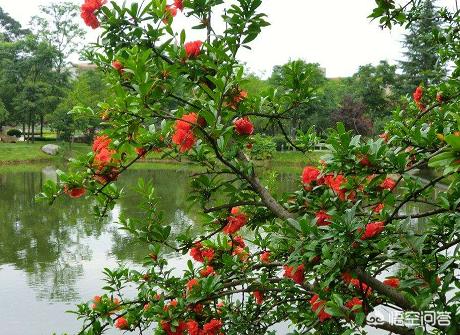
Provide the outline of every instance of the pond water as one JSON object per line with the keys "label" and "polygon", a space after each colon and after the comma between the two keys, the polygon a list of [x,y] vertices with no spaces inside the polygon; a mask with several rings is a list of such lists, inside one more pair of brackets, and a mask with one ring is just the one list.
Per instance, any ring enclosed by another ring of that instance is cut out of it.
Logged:
{"label": "pond water", "polygon": [[[120,214],[126,211],[136,214],[139,197],[134,190],[139,178],[153,181],[159,202],[159,209],[164,212],[165,220],[173,224],[173,233],[191,225],[199,228],[200,215],[198,210],[188,207],[186,199],[190,190],[188,186],[190,176],[194,171],[187,165],[174,165],[140,164],[122,175],[118,183],[125,188],[125,194],[106,220],[99,222],[92,216],[92,200],[60,198],[52,207],[35,201],[35,195],[39,193],[44,182],[49,179],[56,180],[56,168],[51,166],[10,167],[6,169],[0,169],[0,314],[2,318],[2,329],[7,329],[9,335],[27,335],[76,334],[82,325],[73,315],[65,312],[75,308],[76,303],[91,300],[93,296],[101,294],[101,289],[104,285],[102,271],[104,267],[114,268],[121,264],[138,267],[149,252],[144,245],[136,244],[125,234],[118,229],[117,222]],[[298,187],[299,177],[302,166],[285,167],[264,167],[264,179],[277,193],[292,191]],[[183,260],[171,255],[170,264],[179,271],[186,265]],[[286,334],[288,326],[279,324],[275,329],[278,334]],[[421,208],[405,207],[405,213],[417,213]],[[369,329],[369,334],[377,335],[386,333]],[[107,334],[120,334],[115,329]],[[278,171],[274,176],[271,171]]]}
{"label": "pond water", "polygon": [[[138,198],[133,190],[139,178],[153,180],[159,201],[159,208],[164,212],[166,220],[173,223],[176,230],[200,221],[198,212],[187,207],[188,182],[191,172],[186,165],[171,165],[153,169],[145,168],[128,171],[120,178],[119,184],[126,187],[126,194],[104,222],[98,222],[92,215],[92,204],[90,200],[61,198],[51,207],[43,203],[38,203],[34,200],[46,180],[56,178],[55,167],[13,167],[0,171],[0,310],[2,329],[7,330],[9,335],[29,335],[72,334],[78,331],[81,324],[74,315],[65,312],[73,309],[77,303],[90,300],[94,295],[102,294],[100,289],[103,285],[102,267],[115,267],[120,263],[135,266],[140,265],[148,252],[145,247],[134,243],[118,229],[117,220],[122,211],[135,211]],[[278,192],[293,190],[299,179],[298,174],[280,173],[276,178]]]}

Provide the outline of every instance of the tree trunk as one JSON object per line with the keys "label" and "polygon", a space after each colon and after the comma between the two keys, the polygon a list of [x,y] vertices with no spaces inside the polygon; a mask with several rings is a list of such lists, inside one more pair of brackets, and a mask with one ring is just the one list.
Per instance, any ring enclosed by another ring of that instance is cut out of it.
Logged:
{"label": "tree trunk", "polygon": [[26,128],[25,121],[23,121],[22,124],[22,132],[24,139],[24,141],[26,141],[26,137],[25,128]]}
{"label": "tree trunk", "polygon": [[40,117],[40,137],[44,138],[43,137],[43,131],[44,121],[44,117],[42,114]]}
{"label": "tree trunk", "polygon": [[35,143],[35,135],[34,137],[35,133],[35,123],[33,119],[32,121],[32,143]]}
{"label": "tree trunk", "polygon": [[31,123],[30,118],[30,114],[29,112],[29,116],[27,128],[27,142],[31,141],[30,140],[30,135]]}

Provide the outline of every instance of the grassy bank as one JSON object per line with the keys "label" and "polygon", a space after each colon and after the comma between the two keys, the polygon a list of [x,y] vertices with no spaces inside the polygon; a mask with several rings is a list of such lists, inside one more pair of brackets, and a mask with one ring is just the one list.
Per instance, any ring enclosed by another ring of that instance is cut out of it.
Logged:
{"label": "grassy bank", "polygon": [[[67,143],[40,142],[30,143],[25,143],[21,142],[17,143],[4,143],[0,142],[0,165],[6,165],[28,163],[32,163],[56,160],[64,160],[71,157],[75,157],[79,155],[87,152],[90,150],[90,146],[83,144],[72,144],[71,149]],[[41,151],[41,147],[46,144],[56,144],[60,146],[62,151],[56,156],[51,156],[46,154]]]}
{"label": "grassy bank", "polygon": [[[71,147],[66,143],[41,142],[31,143],[0,143],[0,165],[6,165],[23,164],[44,162],[57,161],[64,161],[69,158],[85,154],[91,150],[90,146],[85,144],[75,143]],[[312,162],[317,162],[323,152],[316,152],[305,155],[299,152],[277,152],[272,160],[262,161],[256,161],[257,166],[295,167]],[[41,147],[46,144],[58,144],[61,148],[60,153],[56,156],[49,156],[41,151]],[[160,164],[151,160],[155,161],[161,157],[161,153],[150,153],[144,161],[145,165],[156,164]]]}

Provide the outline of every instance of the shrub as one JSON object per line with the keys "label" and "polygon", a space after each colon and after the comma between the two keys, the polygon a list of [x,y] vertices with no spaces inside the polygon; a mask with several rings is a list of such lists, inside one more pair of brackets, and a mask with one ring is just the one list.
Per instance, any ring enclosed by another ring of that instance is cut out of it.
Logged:
{"label": "shrub", "polygon": [[[256,130],[249,116],[256,115],[269,124],[282,126],[279,117],[284,117],[309,96],[309,89],[295,78],[287,82],[288,89],[281,94],[272,91],[262,96],[249,96],[242,88],[244,68],[237,60],[238,49],[247,46],[267,24],[258,9],[263,0],[234,1],[225,12],[223,34],[209,34],[209,42],[187,41],[186,32],[174,34],[173,16],[181,12],[165,6],[166,1],[149,1],[140,9],[136,3],[130,8],[109,5],[100,11],[95,8],[106,3],[98,0],[82,7],[84,20],[93,27],[102,26],[101,46],[87,55],[110,75],[110,88],[117,96],[108,104],[99,104],[101,112],[110,110],[110,118],[104,118],[106,129],[95,138],[91,153],[75,161],[69,171],[60,173],[58,183],[46,182],[42,197],[52,203],[59,197],[93,196],[97,216],[106,216],[124,193],[112,183],[150,150],[163,151],[163,157],[186,158],[202,169],[192,177],[189,201],[204,213],[199,230],[189,225],[174,227],[157,207],[153,180],[139,181],[135,186],[143,199],[138,203],[142,217],[125,212],[120,218],[120,228],[146,245],[145,262],[134,270],[126,266],[104,270],[106,277],[105,293],[80,303],[75,312],[83,324],[81,334],[104,334],[109,326],[142,334],[145,329],[156,327],[155,334],[222,334],[230,335],[271,333],[271,325],[290,322],[295,334],[342,334],[367,333],[367,326],[401,334],[423,334],[430,326],[423,317],[416,321],[425,323],[415,329],[400,325],[365,322],[376,319],[369,313],[383,308],[398,312],[435,311],[443,316],[444,325],[437,324],[436,334],[460,334],[460,301],[454,287],[460,287],[458,250],[460,243],[460,164],[459,69],[454,70],[449,82],[438,87],[418,88],[403,110],[396,110],[383,135],[372,139],[356,136],[341,123],[328,131],[327,140],[330,150],[323,160],[300,169],[298,189],[290,194],[278,194],[259,179],[257,170],[244,152]],[[199,17],[203,34],[213,31],[209,17],[215,6],[229,2],[217,1],[174,1],[188,18]],[[401,15],[408,7],[401,8],[390,0],[380,1],[372,16],[385,25],[404,22],[406,17],[417,18],[417,11]],[[458,24],[444,24],[448,36],[443,56],[459,64]],[[352,103],[338,114],[345,121],[353,121],[364,134],[370,127],[360,107]],[[253,136],[257,146],[253,156],[273,152],[275,145],[271,139]],[[414,171],[426,165],[440,175],[428,181],[414,175]],[[436,187],[441,181],[450,184],[445,190]],[[181,256],[175,259],[180,265],[171,262],[173,252]],[[303,148],[311,147],[308,133]],[[456,20],[453,14],[438,17]],[[416,225],[413,219],[423,219],[423,224]],[[420,212],[410,210],[418,204]]]}
{"label": "shrub", "polygon": [[265,160],[273,158],[273,155],[276,151],[276,145],[272,137],[260,135],[258,134],[253,137],[253,146],[251,150],[251,158],[258,160]]}
{"label": "shrub", "polygon": [[20,137],[22,135],[22,131],[21,131],[18,129],[10,129],[7,131],[7,135],[9,136]]}
{"label": "shrub", "polygon": [[277,152],[278,151],[282,151],[291,150],[292,148],[290,144],[288,142],[285,136],[281,135],[277,135],[272,138],[272,139],[275,144]]}

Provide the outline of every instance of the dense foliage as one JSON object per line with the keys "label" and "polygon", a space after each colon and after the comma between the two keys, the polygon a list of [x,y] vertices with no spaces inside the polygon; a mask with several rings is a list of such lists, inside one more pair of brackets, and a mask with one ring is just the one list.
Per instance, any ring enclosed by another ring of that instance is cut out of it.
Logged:
{"label": "dense foliage", "polygon": [[[282,129],[288,112],[313,99],[301,84],[303,78],[288,77],[284,90],[268,90],[265,95],[249,94],[242,89],[244,68],[236,59],[239,49],[248,46],[268,23],[258,10],[262,0],[239,0],[232,5],[219,0],[176,1],[171,5],[159,0],[123,7],[100,0],[86,0],[82,8],[82,17],[89,26],[102,28],[101,43],[88,54],[99,67],[111,70],[111,86],[114,96],[99,106],[107,128],[94,141],[92,152],[75,163],[68,173],[61,172],[58,184],[47,183],[42,197],[52,201],[59,196],[76,198],[91,194],[97,200],[96,213],[104,217],[124,193],[114,183],[119,175],[152,150],[161,151],[164,157],[185,157],[202,168],[191,179],[190,203],[203,208],[203,226],[174,231],[156,208],[154,185],[148,180],[140,180],[137,187],[144,200],[138,204],[141,217],[122,214],[120,227],[147,245],[144,266],[140,269],[104,269],[107,283],[100,295],[78,306],[76,313],[83,323],[81,334],[102,334],[109,326],[142,334],[149,328],[157,334],[257,334],[276,333],[275,326],[288,321],[294,333],[333,334],[365,333],[365,326],[379,328],[396,334],[458,334],[460,329],[458,261],[460,180],[458,175],[460,146],[459,87],[456,70],[451,79],[438,86],[418,87],[411,98],[395,111],[383,134],[374,140],[355,136],[340,123],[328,132],[327,141],[329,152],[317,165],[307,166],[300,172],[299,190],[291,194],[275,194],[261,182],[247,152],[258,129],[251,121],[256,116],[279,128],[290,144],[307,155],[318,139],[313,132],[299,133],[294,137]],[[372,16],[386,26],[411,22],[418,5],[400,7],[391,0],[379,1]],[[423,313],[436,310],[436,322],[424,317],[414,326],[370,318],[383,307],[394,312]],[[174,18],[184,14],[203,39],[190,41],[187,31],[175,32]],[[443,41],[445,61],[457,62],[458,37]],[[458,28],[459,13],[436,12],[449,24],[441,34],[450,34]],[[184,264],[179,270],[170,266],[171,251],[176,252]],[[428,180],[418,177],[417,170],[426,167],[434,176]],[[217,33],[212,26],[220,17],[225,23],[225,30]]]}

